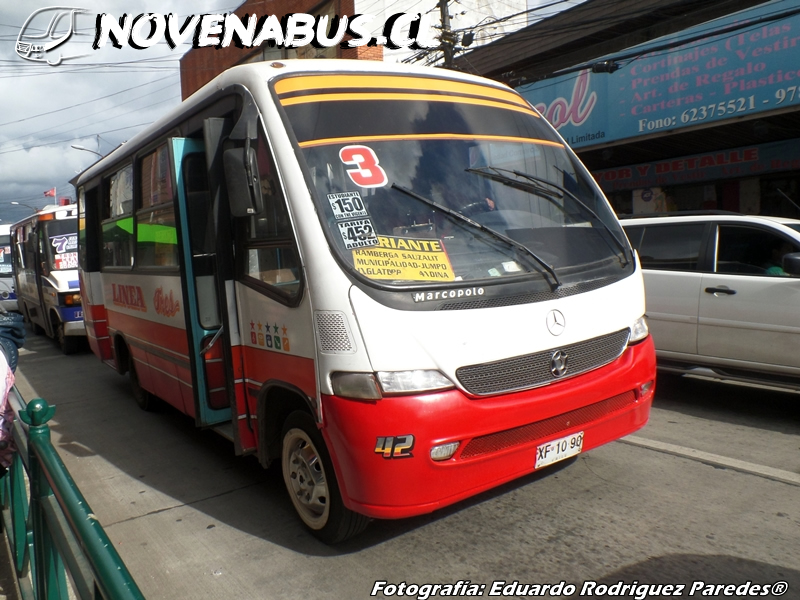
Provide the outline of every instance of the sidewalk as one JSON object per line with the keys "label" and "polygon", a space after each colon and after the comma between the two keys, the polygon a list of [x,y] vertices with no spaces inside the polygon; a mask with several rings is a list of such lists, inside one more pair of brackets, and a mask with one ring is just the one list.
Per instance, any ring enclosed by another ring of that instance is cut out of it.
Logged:
{"label": "sidewalk", "polygon": [[8,544],[4,537],[0,546],[0,600],[21,600],[14,573],[11,556],[8,550]]}

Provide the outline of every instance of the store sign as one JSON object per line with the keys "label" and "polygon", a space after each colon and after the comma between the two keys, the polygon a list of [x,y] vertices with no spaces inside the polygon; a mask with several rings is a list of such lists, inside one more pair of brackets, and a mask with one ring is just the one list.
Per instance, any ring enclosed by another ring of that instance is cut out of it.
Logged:
{"label": "store sign", "polygon": [[[640,46],[642,55],[621,63],[621,68],[613,73],[596,74],[584,71],[516,88],[560,131],[571,146],[578,148],[627,139],[790,108],[800,109],[800,64],[796,61],[800,47],[800,13],[769,22],[765,17],[796,9],[796,0],[778,0]],[[647,50],[674,41],[702,36],[707,31],[709,36],[663,51]],[[750,22],[754,23],[725,35],[712,35],[718,29]]]}
{"label": "store sign", "polygon": [[765,172],[800,170],[800,140],[793,139],[783,141],[707,153],[592,172],[603,191],[608,193],[618,190],[649,188],[701,182],[730,178],[753,177]]}

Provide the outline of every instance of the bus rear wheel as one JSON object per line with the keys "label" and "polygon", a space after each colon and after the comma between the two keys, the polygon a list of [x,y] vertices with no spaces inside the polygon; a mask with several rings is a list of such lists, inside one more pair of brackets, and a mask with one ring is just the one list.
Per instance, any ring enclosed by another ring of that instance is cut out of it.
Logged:
{"label": "bus rear wheel", "polygon": [[44,333],[44,329],[33,321],[26,305],[19,300],[19,307],[21,311],[24,316],[24,321],[29,324],[34,335],[41,335]]}
{"label": "bus rear wheel", "polygon": [[128,371],[132,394],[136,403],[142,410],[150,412],[157,409],[158,399],[148,391],[141,387],[132,356],[129,361]]}
{"label": "bus rear wheel", "polygon": [[332,464],[323,439],[312,416],[305,412],[297,411],[290,414],[283,425],[281,463],[285,485],[297,514],[315,537],[328,544],[341,542],[361,532],[369,522],[368,518],[346,508],[343,503]]}

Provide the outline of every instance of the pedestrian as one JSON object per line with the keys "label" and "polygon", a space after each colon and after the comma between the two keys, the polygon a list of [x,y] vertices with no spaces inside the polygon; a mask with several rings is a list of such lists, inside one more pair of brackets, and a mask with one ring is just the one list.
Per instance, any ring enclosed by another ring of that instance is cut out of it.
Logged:
{"label": "pedestrian", "polygon": [[14,372],[17,366],[18,354],[18,348],[23,345],[25,337],[25,330],[21,315],[17,313],[0,314],[0,477],[4,476],[12,463],[16,448],[13,436],[13,427],[15,414],[8,397],[15,381]]}

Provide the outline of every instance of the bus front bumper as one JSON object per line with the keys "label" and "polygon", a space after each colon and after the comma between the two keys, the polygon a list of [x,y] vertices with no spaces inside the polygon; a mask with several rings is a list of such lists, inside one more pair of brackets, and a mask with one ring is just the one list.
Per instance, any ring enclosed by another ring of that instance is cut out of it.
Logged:
{"label": "bus front bumper", "polygon": [[[457,390],[411,396],[391,397],[369,402],[324,395],[322,399],[324,420],[322,431],[331,454],[344,503],[351,510],[376,518],[402,518],[431,512],[534,471],[540,446],[583,432],[581,453],[639,430],[647,423],[655,387],[655,357],[652,339],[648,338],[641,343],[631,346],[615,362],[581,376],[532,390],[482,398],[469,397]],[[458,441],[458,448],[450,459],[435,462],[431,457],[431,448]]]}
{"label": "bus front bumper", "polygon": [[85,325],[83,321],[69,321],[63,323],[64,331],[65,336],[85,336],[86,332]]}

